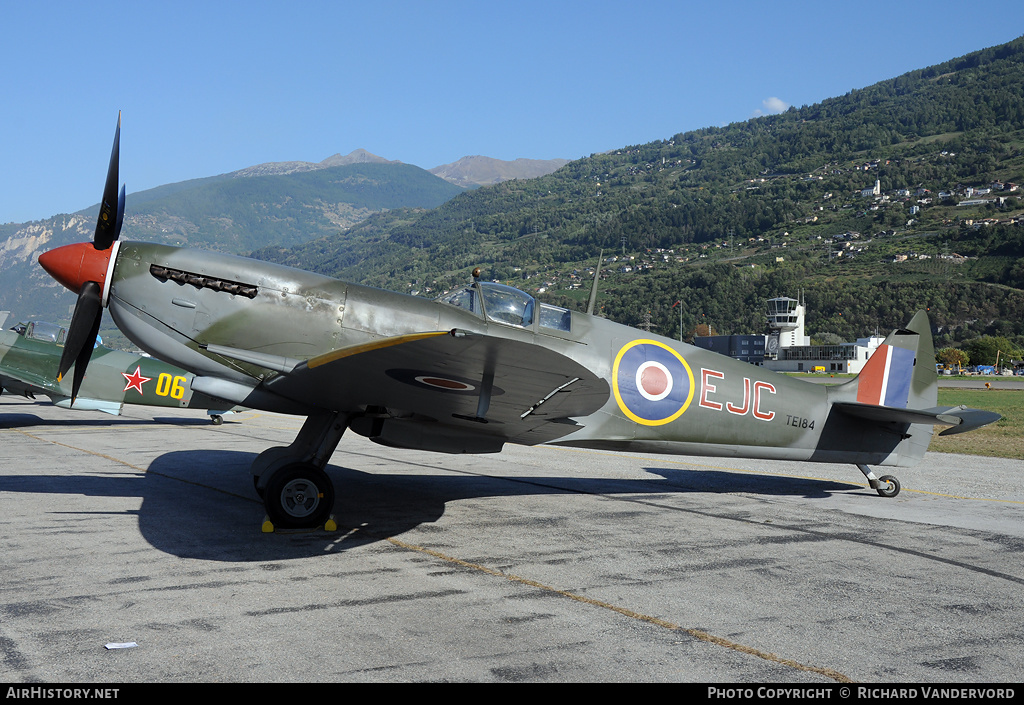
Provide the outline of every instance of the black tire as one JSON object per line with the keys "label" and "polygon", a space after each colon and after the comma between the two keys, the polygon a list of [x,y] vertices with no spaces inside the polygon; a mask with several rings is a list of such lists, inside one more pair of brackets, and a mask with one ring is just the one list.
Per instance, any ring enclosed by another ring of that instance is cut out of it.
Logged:
{"label": "black tire", "polygon": [[333,508],[335,496],[332,483],[325,473],[313,465],[306,463],[293,463],[276,470],[267,483],[264,495],[264,503],[267,515],[276,528],[315,528],[323,524],[328,518]]}
{"label": "black tire", "polygon": [[880,496],[890,498],[897,496],[899,494],[901,487],[900,483],[896,477],[890,475],[886,475],[879,478],[879,482],[883,484],[883,487],[876,488],[876,491]]}

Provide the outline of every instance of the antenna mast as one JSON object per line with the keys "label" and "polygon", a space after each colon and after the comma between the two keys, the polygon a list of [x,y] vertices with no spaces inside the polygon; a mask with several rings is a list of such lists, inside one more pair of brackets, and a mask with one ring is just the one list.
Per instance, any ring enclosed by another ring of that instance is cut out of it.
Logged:
{"label": "antenna mast", "polygon": [[594,279],[586,313],[593,316],[596,302],[601,262],[603,258],[603,249],[601,249],[595,272]]}

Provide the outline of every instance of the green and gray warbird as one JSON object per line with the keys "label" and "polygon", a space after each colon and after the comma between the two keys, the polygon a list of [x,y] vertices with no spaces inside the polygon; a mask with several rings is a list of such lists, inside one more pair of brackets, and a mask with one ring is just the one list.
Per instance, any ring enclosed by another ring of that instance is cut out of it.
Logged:
{"label": "green and gray warbird", "polygon": [[[119,416],[125,403],[149,406],[205,409],[215,423],[220,423],[227,409],[223,401],[192,391],[191,384],[194,375],[162,361],[126,352],[107,349],[97,344],[91,352],[92,362],[77,391],[73,396],[72,381],[66,378],[57,379],[59,364],[65,348],[67,331],[58,325],[40,321],[31,321],[0,332],[0,390],[30,398],[46,395],[55,405],[65,408],[100,411]],[[8,314],[0,311],[0,327]]]}
{"label": "green and gray warbird", "polygon": [[966,408],[937,408],[937,386],[929,322],[923,311],[887,338],[858,378],[834,387],[812,384],[590,315],[550,306],[515,288],[478,280],[436,301],[361,286],[302,271],[240,257],[160,245],[117,241],[125,196],[116,197],[119,121],[94,242],[64,246],[41,255],[40,264],[63,285],[80,293],[65,354],[86,363],[104,306],[122,332],[146,352],[194,373],[190,390],[248,407],[308,417],[292,445],[267,449],[253,463],[254,482],[273,524],[286,527],[316,527],[328,518],[334,503],[333,485],[323,470],[347,428],[385,445],[451,453],[499,452],[505,443],[552,444],[602,449],[856,464],[881,496],[894,496],[900,489],[895,477],[876,478],[869,465],[909,466],[925,454],[935,424],[952,426],[942,433],[962,432],[997,420],[999,415]]}

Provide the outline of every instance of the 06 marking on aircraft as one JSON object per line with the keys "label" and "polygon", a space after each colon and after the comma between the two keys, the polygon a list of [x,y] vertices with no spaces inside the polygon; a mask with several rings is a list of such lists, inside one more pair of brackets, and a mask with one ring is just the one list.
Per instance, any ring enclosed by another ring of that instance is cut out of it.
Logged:
{"label": "06 marking on aircraft", "polygon": [[184,396],[184,385],[186,382],[186,378],[182,376],[173,376],[168,373],[161,373],[157,381],[156,394],[163,397],[170,396],[175,399],[182,399]]}
{"label": "06 marking on aircraft", "polygon": [[692,371],[685,359],[677,352],[663,343],[648,339],[638,339],[624,345],[615,357],[612,375],[613,391],[620,410],[634,422],[649,426],[657,426],[669,423],[683,414],[689,406],[693,398],[695,385]]}

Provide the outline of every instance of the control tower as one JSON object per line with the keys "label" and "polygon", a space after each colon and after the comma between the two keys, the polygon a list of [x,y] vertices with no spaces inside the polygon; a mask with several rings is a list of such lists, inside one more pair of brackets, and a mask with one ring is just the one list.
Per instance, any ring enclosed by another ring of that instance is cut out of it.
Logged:
{"label": "control tower", "polygon": [[780,348],[809,345],[809,338],[804,335],[805,305],[798,300],[786,297],[780,297],[767,300],[767,321],[769,332],[766,348],[766,357],[776,357]]}

